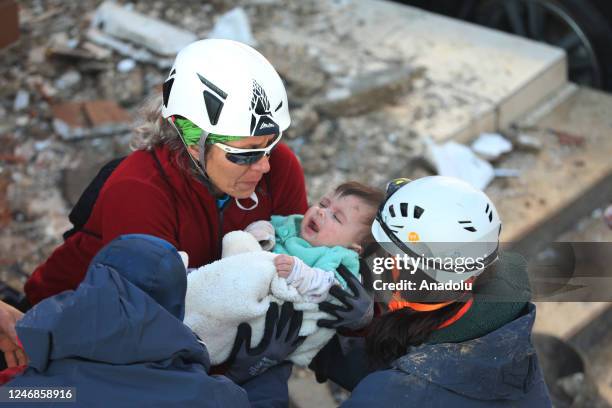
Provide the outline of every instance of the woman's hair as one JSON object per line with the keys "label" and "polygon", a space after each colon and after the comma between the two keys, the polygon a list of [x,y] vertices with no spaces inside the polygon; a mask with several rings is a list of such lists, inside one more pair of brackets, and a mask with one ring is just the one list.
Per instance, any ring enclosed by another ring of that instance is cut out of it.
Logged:
{"label": "woman's hair", "polygon": [[[433,332],[442,324],[453,317],[466,303],[458,301],[438,310],[430,312],[418,312],[408,308],[404,308],[383,314],[374,318],[373,322],[368,328],[368,332],[366,336],[366,351],[371,368],[378,369],[387,367],[390,363],[406,354],[410,347],[414,347],[425,343]],[[496,262],[487,267],[474,281],[472,295],[478,292],[496,278],[498,266]]]}
{"label": "woman's hair", "polygon": [[386,313],[374,318],[366,337],[366,351],[371,368],[378,369],[387,367],[390,363],[408,352],[409,347],[420,345],[426,341],[432,333],[443,323],[455,315],[464,303],[456,302],[438,310],[430,312],[418,312],[408,308],[404,308]]}
{"label": "woman's hair", "polygon": [[130,142],[130,147],[134,150],[150,150],[157,146],[163,145],[167,145],[172,151],[181,152],[185,150],[185,146],[177,132],[161,115],[162,100],[161,95],[155,95],[148,98],[139,111],[139,119],[136,124],[132,138]]}
{"label": "woman's hair", "polygon": [[[382,190],[354,181],[350,181],[339,185],[334,191],[334,194],[340,197],[349,196],[353,196],[358,198],[374,210],[362,222],[368,227],[361,238],[359,243],[365,250],[372,243],[375,241],[372,235],[370,227],[375,219],[378,208],[385,198],[385,194]],[[368,251],[366,250],[366,254],[361,254],[367,256]]]}

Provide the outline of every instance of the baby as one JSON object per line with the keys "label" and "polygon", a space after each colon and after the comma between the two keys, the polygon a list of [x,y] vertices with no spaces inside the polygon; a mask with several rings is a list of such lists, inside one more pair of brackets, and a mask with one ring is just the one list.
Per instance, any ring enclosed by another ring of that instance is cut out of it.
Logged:
{"label": "baby", "polygon": [[[334,330],[317,327],[317,320],[327,317],[315,304],[326,299],[330,288],[334,283],[346,284],[335,272],[341,264],[354,275],[359,275],[359,255],[372,240],[370,228],[383,196],[382,192],[358,183],[350,182],[341,185],[321,199],[319,203],[309,208],[305,215],[273,216],[271,222],[259,221],[250,225],[246,231],[232,231],[223,238],[221,259],[189,272],[184,322],[205,342],[213,365],[221,364],[229,357],[239,324],[247,321],[252,329],[251,346],[258,345],[265,331],[265,316],[271,302],[293,302],[295,309],[304,313],[299,335],[307,338],[288,359],[305,367],[333,335]],[[262,250],[273,248],[275,253]]]}
{"label": "baby", "polygon": [[270,249],[279,254],[273,261],[279,276],[287,279],[287,283],[295,288],[308,302],[317,303],[325,300],[330,288],[336,281],[345,286],[343,279],[335,271],[341,265],[345,266],[354,276],[359,276],[359,258],[367,245],[373,241],[370,227],[375,217],[378,206],[385,199],[382,191],[357,182],[348,182],[340,185],[321,199],[319,203],[310,207],[304,215],[273,216],[271,221],[258,221],[248,226],[245,230],[253,235],[260,243],[263,249]]}

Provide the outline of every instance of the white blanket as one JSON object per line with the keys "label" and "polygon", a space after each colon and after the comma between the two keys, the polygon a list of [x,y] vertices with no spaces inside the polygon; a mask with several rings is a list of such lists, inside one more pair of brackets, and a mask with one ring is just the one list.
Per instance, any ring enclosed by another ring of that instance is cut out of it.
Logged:
{"label": "white blanket", "polygon": [[328,314],[319,311],[317,304],[305,302],[303,297],[282,278],[278,277],[273,261],[276,254],[262,250],[259,244],[251,234],[241,231],[227,233],[223,240],[223,254],[222,259],[193,271],[188,275],[188,285],[186,299],[186,310],[184,322],[205,342],[213,365],[221,364],[228,358],[235,340],[238,325],[243,322],[250,323],[252,330],[251,346],[257,346],[263,337],[265,318],[270,302],[282,303],[286,301],[293,302],[295,309],[303,311],[303,321],[299,335],[307,337],[303,344],[288,358],[296,364],[306,366],[316,354],[329,340],[334,334],[334,330],[317,327],[316,321],[322,318],[331,318]]}

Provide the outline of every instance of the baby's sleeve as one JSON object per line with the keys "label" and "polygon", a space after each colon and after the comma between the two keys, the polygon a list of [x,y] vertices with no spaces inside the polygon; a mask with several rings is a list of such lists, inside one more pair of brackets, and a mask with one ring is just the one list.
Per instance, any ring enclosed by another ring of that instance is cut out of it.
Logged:
{"label": "baby's sleeve", "polygon": [[319,303],[326,299],[330,288],[335,282],[335,275],[334,271],[326,271],[322,269],[314,267],[310,267],[297,257],[294,257],[295,261],[291,274],[287,278],[287,283],[296,288],[297,291],[305,297],[306,301],[314,303]]}

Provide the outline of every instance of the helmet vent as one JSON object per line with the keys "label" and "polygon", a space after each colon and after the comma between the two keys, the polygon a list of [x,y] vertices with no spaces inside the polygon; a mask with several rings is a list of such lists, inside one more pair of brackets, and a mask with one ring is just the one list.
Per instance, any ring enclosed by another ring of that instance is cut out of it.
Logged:
{"label": "helmet vent", "polygon": [[415,219],[419,219],[424,212],[424,209],[418,206],[415,206],[413,212],[413,216]]}
{"label": "helmet vent", "polygon": [[[470,225],[466,226],[464,226],[464,229],[470,232],[475,232],[477,231],[476,228]],[[463,221],[458,221],[459,224],[470,224],[473,222],[469,220],[465,220]]]}
{"label": "helmet vent", "polygon": [[389,208],[389,212],[391,216],[392,217],[396,217],[395,212],[394,206],[392,205],[391,204]]}
{"label": "helmet vent", "polygon": [[175,68],[174,70],[173,68],[169,75],[169,77],[175,74],[176,72]]}
{"label": "helmet vent", "polygon": [[281,101],[275,110],[275,112],[276,112],[281,109],[282,105],[283,105],[283,101],[281,99]]}
{"label": "helmet vent", "polygon": [[219,117],[224,104],[218,97],[211,93],[205,90],[203,93],[204,98],[207,112],[211,125],[217,125]]}
{"label": "helmet vent", "polygon": [[163,99],[163,103],[166,108],[167,108],[169,98],[172,87],[173,86],[174,78],[173,78],[164,82],[162,87]]}
{"label": "helmet vent", "polygon": [[404,218],[408,216],[408,203],[400,203],[400,209],[402,217],[404,217]]}
{"label": "helmet vent", "polygon": [[490,206],[488,202],[485,210],[485,214],[487,214],[490,222],[492,222],[492,208],[491,210]]}

